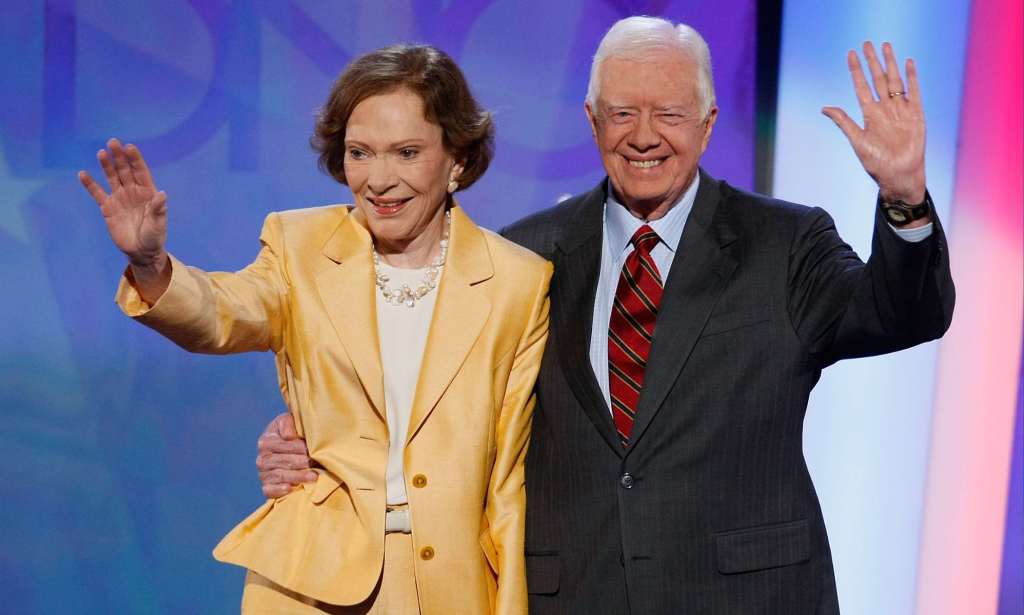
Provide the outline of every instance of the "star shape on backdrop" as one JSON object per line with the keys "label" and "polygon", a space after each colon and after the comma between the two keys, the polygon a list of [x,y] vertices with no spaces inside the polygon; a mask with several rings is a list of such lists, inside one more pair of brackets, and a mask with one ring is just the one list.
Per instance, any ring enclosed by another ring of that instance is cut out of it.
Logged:
{"label": "star shape on backdrop", "polygon": [[16,175],[8,165],[4,150],[0,147],[0,186],[2,190],[3,197],[0,201],[0,232],[26,245],[30,243],[30,233],[25,215],[23,213],[23,207],[31,196],[39,189],[48,183],[45,179],[23,178]]}

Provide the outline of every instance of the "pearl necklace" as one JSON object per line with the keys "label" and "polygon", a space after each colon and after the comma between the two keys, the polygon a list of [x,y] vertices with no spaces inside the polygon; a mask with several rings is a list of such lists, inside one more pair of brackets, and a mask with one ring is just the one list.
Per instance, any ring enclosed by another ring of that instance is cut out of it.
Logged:
{"label": "pearl necklace", "polygon": [[381,272],[380,257],[374,246],[372,255],[375,271],[376,283],[386,303],[397,306],[404,305],[409,308],[413,308],[416,302],[436,288],[441,269],[446,261],[450,229],[450,210],[445,211],[445,225],[441,241],[439,254],[428,266],[421,285],[414,290],[404,284],[398,289],[392,289],[387,284],[390,280],[389,276]]}

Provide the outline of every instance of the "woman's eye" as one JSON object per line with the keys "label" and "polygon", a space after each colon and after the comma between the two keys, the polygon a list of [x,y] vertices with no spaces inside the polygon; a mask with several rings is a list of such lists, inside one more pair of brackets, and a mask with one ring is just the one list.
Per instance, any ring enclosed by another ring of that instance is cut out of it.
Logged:
{"label": "woman's eye", "polygon": [[364,151],[354,148],[349,148],[349,156],[354,160],[363,160],[366,158],[366,154]]}
{"label": "woman's eye", "polygon": [[413,158],[418,154],[417,150],[410,148],[403,148],[399,153],[402,158],[407,160]]}

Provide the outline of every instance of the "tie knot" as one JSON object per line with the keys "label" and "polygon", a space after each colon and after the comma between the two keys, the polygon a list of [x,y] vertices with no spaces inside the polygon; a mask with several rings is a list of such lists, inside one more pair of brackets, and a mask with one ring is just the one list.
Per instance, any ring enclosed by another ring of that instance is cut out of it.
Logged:
{"label": "tie knot", "polygon": [[659,236],[649,225],[645,224],[638,229],[631,238],[630,242],[634,247],[634,249],[647,253],[651,251],[659,241]]}

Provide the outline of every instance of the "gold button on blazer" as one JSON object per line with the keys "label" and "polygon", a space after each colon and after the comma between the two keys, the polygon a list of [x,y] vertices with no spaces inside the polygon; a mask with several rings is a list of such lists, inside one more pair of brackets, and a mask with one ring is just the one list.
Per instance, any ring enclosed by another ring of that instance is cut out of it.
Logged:
{"label": "gold button on blazer", "polygon": [[[124,312],[193,352],[218,353],[274,351],[281,391],[317,467],[318,479],[283,497],[265,503],[231,531],[213,551],[216,559],[243,566],[290,590],[330,604],[354,605],[368,598],[382,571],[386,491],[385,478],[389,442],[376,318],[372,240],[360,213],[342,205],[269,214],[261,234],[262,249],[254,262],[238,273],[209,273],[187,266],[173,257],[170,287],[152,307],[143,302],[128,280],[122,279],[116,299]],[[425,477],[408,490],[415,552],[431,550],[433,557],[416,558],[415,571],[422,614],[526,613],[527,598],[524,567],[524,464],[534,401],[533,390],[547,336],[551,265],[546,260],[476,225],[456,205],[452,212],[450,243],[415,394],[404,456],[405,480]]]}

